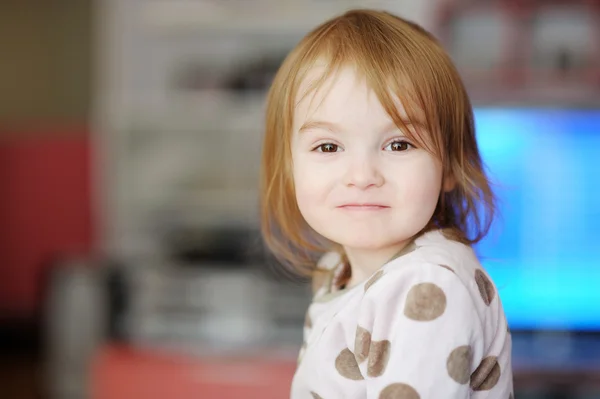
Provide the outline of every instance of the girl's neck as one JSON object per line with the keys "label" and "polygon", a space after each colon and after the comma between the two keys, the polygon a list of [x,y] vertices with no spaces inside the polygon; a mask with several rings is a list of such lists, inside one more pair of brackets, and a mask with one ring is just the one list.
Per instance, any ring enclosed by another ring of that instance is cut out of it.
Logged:
{"label": "girl's neck", "polygon": [[345,253],[351,268],[351,275],[350,280],[346,283],[346,287],[350,287],[360,283],[367,279],[411,243],[413,239],[409,239],[389,247],[373,249],[357,248],[344,247]]}

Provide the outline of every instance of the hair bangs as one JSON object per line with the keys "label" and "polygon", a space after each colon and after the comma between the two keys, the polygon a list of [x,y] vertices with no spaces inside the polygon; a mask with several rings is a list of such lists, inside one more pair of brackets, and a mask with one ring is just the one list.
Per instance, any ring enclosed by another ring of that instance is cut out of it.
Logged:
{"label": "hair bangs", "polygon": [[[433,91],[431,85],[432,80],[423,65],[430,63],[426,51],[420,51],[418,42],[409,45],[406,37],[383,22],[377,29],[362,29],[362,19],[359,14],[356,18],[349,17],[333,22],[321,31],[314,32],[310,47],[301,61],[302,66],[294,80],[296,99],[294,107],[310,95],[319,91],[343,68],[348,67],[353,68],[358,78],[365,80],[367,86],[371,88],[392,120],[404,134],[418,145],[443,160],[444,154],[442,150],[443,144],[440,139],[440,128],[437,124],[438,117],[437,108],[432,106]],[[309,73],[321,67],[325,69],[316,79],[307,80]],[[306,88],[299,92],[303,84],[307,84]]]}

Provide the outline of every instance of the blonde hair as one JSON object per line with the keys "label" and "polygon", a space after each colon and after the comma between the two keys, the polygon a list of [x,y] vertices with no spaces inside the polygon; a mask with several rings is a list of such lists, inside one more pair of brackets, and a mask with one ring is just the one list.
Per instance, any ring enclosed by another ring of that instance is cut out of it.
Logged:
{"label": "blonde hair", "polygon": [[[317,256],[331,249],[333,245],[309,227],[303,218],[296,203],[292,172],[291,145],[294,117],[300,86],[315,63],[326,62],[326,71],[309,90],[317,89],[335,72],[344,67],[353,66],[358,76],[364,78],[392,119],[408,137],[440,159],[443,165],[444,177],[452,179],[455,188],[442,192],[431,222],[426,229],[442,228],[456,239],[469,244],[477,242],[487,234],[494,215],[494,196],[484,170],[476,142],[472,106],[460,77],[450,58],[432,35],[416,24],[386,12],[360,9],[349,11],[322,24],[312,31],[291,51],[277,72],[268,94],[261,171],[261,218],[263,238],[269,248],[279,260],[302,274],[311,274]],[[401,101],[411,123],[425,125],[426,135],[410,133],[398,112],[397,99]]]}

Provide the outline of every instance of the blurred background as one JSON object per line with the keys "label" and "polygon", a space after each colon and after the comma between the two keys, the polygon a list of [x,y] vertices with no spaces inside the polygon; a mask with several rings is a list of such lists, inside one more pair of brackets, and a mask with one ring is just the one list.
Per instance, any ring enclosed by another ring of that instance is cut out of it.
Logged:
{"label": "blurred background", "polygon": [[262,248],[258,231],[257,187],[265,92],[283,57],[309,29],[348,8],[363,6],[389,10],[421,23],[441,39],[459,67],[474,101],[480,147],[499,195],[501,218],[477,249],[498,287],[513,334],[516,398],[600,398],[600,92],[600,1],[537,0],[404,0],[374,1],[332,0],[4,0],[0,5],[0,184],[0,397],[22,399],[287,398],[300,344],[304,313],[311,297],[306,282],[282,272]]}

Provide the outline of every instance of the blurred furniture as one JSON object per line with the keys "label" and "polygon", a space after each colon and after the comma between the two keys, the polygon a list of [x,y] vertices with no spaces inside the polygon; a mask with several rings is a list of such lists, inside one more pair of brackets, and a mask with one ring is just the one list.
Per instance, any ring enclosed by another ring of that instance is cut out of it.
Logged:
{"label": "blurred furniture", "polygon": [[598,94],[600,86],[600,3],[596,0],[494,0],[487,1],[468,0],[442,1],[438,10],[435,30],[453,57],[470,93],[472,99],[477,105],[486,104],[553,105],[598,105],[600,101]]}
{"label": "blurred furniture", "polygon": [[49,279],[46,300],[44,335],[46,354],[44,375],[47,399],[82,399],[93,397],[116,399],[123,397],[136,398],[184,398],[194,394],[203,393],[200,397],[233,398],[241,392],[255,392],[262,397],[285,398],[302,338],[302,325],[309,298],[307,285],[284,281],[262,271],[259,265],[205,262],[198,265],[154,264],[150,262],[128,266],[88,261],[68,261],[55,265]]}

